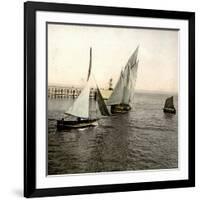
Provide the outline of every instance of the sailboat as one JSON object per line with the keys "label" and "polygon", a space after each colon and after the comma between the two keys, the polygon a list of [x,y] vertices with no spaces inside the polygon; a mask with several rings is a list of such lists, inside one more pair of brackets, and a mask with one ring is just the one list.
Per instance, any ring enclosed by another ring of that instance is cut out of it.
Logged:
{"label": "sailboat", "polygon": [[[72,105],[65,113],[66,117],[59,120],[57,120],[57,129],[61,130],[66,129],[78,128],[82,128],[90,126],[96,126],[99,119],[99,117],[95,117],[91,115],[90,106],[90,98],[89,100],[90,92],[91,77],[92,59],[92,48],[90,48],[90,55],[89,68],[88,72],[87,81],[82,91],[75,101],[74,101]],[[96,83],[97,91],[97,105],[96,109],[98,109],[103,116],[109,116],[110,114],[108,110],[98,87]],[[74,119],[72,121],[71,117],[72,118]]]}
{"label": "sailboat", "polygon": [[173,103],[173,96],[172,96],[168,98],[167,98],[165,102],[165,104],[163,110],[164,113],[170,113],[175,114],[176,112],[176,110]]}
{"label": "sailboat", "polygon": [[129,59],[126,65],[125,65],[124,69],[122,69],[118,80],[113,92],[109,98],[106,104],[109,106],[111,106],[110,110],[112,114],[121,113],[125,113],[131,110],[133,102],[135,85],[136,84],[138,65],[139,61],[137,59],[138,52],[139,46],[138,46]]}

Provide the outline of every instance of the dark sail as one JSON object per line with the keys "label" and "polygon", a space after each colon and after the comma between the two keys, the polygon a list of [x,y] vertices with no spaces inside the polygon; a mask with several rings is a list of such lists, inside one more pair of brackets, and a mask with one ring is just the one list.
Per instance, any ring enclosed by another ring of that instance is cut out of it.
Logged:
{"label": "dark sail", "polygon": [[110,114],[107,108],[103,98],[99,89],[97,85],[97,100],[99,108],[100,111],[102,115],[107,116],[111,115]]}
{"label": "dark sail", "polygon": [[173,96],[170,97],[166,99],[164,108],[174,108],[173,100]]}

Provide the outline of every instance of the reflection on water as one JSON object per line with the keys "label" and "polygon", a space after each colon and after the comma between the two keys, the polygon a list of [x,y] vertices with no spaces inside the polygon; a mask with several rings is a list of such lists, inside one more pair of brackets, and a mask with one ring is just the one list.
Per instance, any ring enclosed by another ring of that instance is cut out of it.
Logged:
{"label": "reflection on water", "polygon": [[[48,104],[48,174],[63,174],[84,173],[99,172],[118,171],[133,170],[156,169],[178,168],[178,115],[164,114],[162,110],[167,95],[153,94],[136,94],[134,108],[128,114],[117,115],[101,119],[97,127],[91,127],[80,129],[75,129],[57,132],[56,127],[56,120],[63,116],[63,112],[72,104],[73,98],[55,99],[49,99]],[[175,106],[177,109],[177,97],[175,97]]]}

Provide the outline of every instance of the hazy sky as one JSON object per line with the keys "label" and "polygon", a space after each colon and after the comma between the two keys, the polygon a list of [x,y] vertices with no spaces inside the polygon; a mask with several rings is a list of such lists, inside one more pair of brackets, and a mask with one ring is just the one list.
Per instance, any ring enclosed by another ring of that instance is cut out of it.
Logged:
{"label": "hazy sky", "polygon": [[86,79],[89,65],[89,48],[92,47],[92,71],[100,88],[107,88],[109,79],[112,77],[114,86],[120,74],[121,68],[125,66],[129,58],[139,44],[139,52],[138,57],[139,61],[138,74],[136,85],[136,90],[151,90],[168,92],[167,91],[177,92],[178,88],[178,31],[151,29],[100,27],[92,26],[68,25],[48,24],[48,83],[51,84],[68,85],[73,86],[82,85]]}

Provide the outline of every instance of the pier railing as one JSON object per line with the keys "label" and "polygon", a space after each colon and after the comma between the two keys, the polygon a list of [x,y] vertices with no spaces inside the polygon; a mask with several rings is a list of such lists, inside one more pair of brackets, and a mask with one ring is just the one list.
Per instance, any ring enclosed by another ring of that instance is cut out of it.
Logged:
{"label": "pier railing", "polygon": [[[48,98],[67,98],[69,97],[76,98],[78,97],[82,90],[82,88],[71,87],[55,86],[48,86]],[[96,89],[92,88],[90,90],[90,98],[95,98],[96,96]]]}

